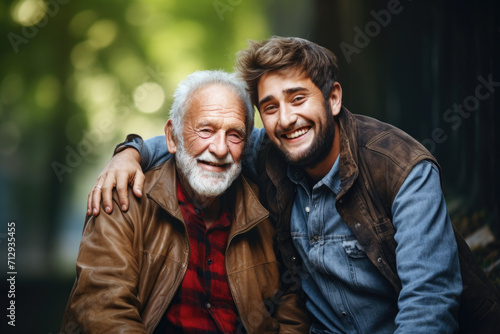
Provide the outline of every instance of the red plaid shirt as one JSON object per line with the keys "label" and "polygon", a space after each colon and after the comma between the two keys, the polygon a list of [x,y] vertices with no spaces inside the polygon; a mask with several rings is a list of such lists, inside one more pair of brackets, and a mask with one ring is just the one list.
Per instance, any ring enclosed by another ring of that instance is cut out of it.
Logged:
{"label": "red plaid shirt", "polygon": [[182,215],[186,224],[189,237],[191,253],[187,271],[182,283],[171,303],[166,313],[167,323],[167,333],[232,333],[236,332],[238,313],[231,294],[227,279],[225,264],[225,251],[228,239],[231,222],[231,214],[224,210],[219,219],[211,225],[207,231],[201,210],[196,209],[191,200],[185,194],[182,188],[178,182],[177,189],[177,194]]}

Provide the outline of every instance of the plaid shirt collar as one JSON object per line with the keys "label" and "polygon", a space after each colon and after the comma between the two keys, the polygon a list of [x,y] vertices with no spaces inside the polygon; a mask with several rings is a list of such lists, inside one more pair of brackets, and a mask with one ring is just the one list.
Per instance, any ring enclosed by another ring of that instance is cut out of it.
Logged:
{"label": "plaid shirt collar", "polygon": [[236,333],[238,313],[231,294],[225,268],[225,252],[227,245],[232,218],[231,214],[227,209],[227,205],[224,206],[218,220],[213,223],[207,231],[203,217],[203,212],[195,207],[194,203],[185,193],[181,185],[177,182],[177,193],[179,206],[188,232],[190,247],[190,258],[187,271],[182,283],[170,305],[166,313],[167,323],[167,332],[198,333]]}

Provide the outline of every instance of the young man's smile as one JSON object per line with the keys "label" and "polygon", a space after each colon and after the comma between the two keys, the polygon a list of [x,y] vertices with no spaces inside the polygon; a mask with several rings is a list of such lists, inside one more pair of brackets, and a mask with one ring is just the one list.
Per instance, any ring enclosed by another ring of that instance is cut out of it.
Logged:
{"label": "young man's smile", "polygon": [[332,165],[336,157],[336,151],[332,145],[335,131],[334,116],[340,112],[341,104],[341,90],[339,84],[332,86],[332,93],[326,100],[320,90],[309,77],[294,70],[283,70],[264,74],[260,79],[257,86],[258,90],[259,109],[262,121],[270,138],[277,147],[285,156],[290,163],[307,168],[313,167],[324,162],[325,165]]}

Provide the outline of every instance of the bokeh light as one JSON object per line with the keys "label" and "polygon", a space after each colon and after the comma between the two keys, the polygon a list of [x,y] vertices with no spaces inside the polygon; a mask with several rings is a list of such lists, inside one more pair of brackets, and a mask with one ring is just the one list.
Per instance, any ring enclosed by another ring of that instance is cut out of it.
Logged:
{"label": "bokeh light", "polygon": [[88,44],[96,49],[100,49],[104,48],[108,46],[113,42],[117,35],[118,29],[116,23],[110,20],[99,20],[93,24],[90,28],[88,32]]}
{"label": "bokeh light", "polygon": [[24,26],[30,26],[34,25],[38,23],[43,19],[46,14],[47,6],[45,1],[41,0],[22,0],[15,3],[12,9],[11,14],[14,21]]}
{"label": "bokeh light", "polygon": [[165,95],[163,90],[161,86],[156,83],[150,82],[146,82],[141,85],[135,89],[133,97],[135,105],[139,110],[145,113],[152,113],[158,111],[162,106],[165,100]]}

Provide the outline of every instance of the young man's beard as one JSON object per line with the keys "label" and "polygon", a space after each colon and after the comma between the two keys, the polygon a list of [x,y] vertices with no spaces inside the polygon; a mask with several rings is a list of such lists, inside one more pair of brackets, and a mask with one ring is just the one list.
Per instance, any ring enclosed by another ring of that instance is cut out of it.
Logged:
{"label": "young man's beard", "polygon": [[326,157],[331,150],[335,134],[335,119],[332,113],[331,106],[325,100],[326,123],[320,130],[310,148],[303,156],[292,158],[291,155],[284,151],[280,150],[284,155],[289,164],[297,166],[301,168],[310,168],[314,167]]}
{"label": "young man's beard", "polygon": [[[195,157],[186,152],[183,142],[179,142],[177,151],[175,155],[177,169],[184,181],[188,183],[183,186],[188,186],[193,190],[196,195],[209,198],[218,196],[222,194],[229,188],[232,183],[239,175],[241,171],[241,163],[235,163],[229,152],[226,157],[221,159],[210,153],[207,148],[200,156]],[[221,172],[214,172],[205,170],[197,164],[199,160],[221,164],[232,164],[228,170]]]}

